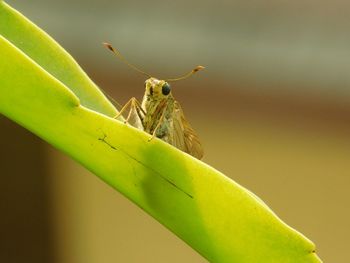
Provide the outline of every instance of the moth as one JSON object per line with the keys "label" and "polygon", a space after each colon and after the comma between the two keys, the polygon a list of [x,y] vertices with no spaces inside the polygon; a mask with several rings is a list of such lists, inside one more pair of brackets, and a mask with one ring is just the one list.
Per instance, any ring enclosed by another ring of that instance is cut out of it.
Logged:
{"label": "moth", "polygon": [[198,66],[182,77],[172,79],[162,80],[153,77],[131,64],[109,43],[104,43],[105,47],[112,51],[116,56],[130,67],[139,72],[149,77],[145,82],[145,92],[141,103],[134,97],[129,100],[122,108],[119,113],[115,118],[117,118],[121,115],[129,108],[129,111],[125,121],[131,125],[152,135],[151,139],[156,137],[199,159],[203,158],[203,148],[197,135],[185,117],[182,109],[178,101],[176,101],[172,94],[171,87],[169,83],[187,78],[198,71],[204,68],[203,66]]}

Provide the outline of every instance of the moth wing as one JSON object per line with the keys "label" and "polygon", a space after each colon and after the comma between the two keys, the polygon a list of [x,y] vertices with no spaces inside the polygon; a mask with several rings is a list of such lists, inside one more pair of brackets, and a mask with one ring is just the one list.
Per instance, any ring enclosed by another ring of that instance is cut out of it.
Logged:
{"label": "moth wing", "polygon": [[202,146],[199,140],[198,136],[189,123],[186,119],[179,103],[176,100],[174,104],[173,121],[173,125],[172,144],[176,147],[186,152],[199,159],[201,159],[204,154]]}

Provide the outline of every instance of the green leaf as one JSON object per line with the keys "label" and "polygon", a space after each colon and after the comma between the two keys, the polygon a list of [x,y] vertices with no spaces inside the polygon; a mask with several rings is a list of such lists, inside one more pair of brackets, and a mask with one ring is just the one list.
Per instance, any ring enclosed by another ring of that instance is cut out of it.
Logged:
{"label": "green leaf", "polygon": [[29,130],[72,157],[147,212],[181,238],[211,262],[238,262],[242,263],[263,262],[296,263],[321,262],[314,252],[315,247],[308,239],[282,222],[262,201],[249,191],[214,169],[156,138],[149,142],[150,135],[144,133],[107,116],[113,116],[116,111],[98,89],[67,53],[42,31],[21,15],[0,1],[0,112]]}
{"label": "green leaf", "polygon": [[18,12],[4,3],[0,1],[1,5],[0,12],[0,34],[14,45],[21,50],[54,77],[60,81],[73,91],[80,100],[82,105],[110,116],[116,116],[116,110],[110,102],[104,97],[102,92],[97,87],[68,53],[60,46],[48,35]]}

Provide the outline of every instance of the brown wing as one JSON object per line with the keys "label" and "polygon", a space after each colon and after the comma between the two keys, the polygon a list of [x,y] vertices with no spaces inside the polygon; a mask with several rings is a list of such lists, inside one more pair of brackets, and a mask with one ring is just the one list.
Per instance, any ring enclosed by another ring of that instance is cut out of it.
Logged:
{"label": "brown wing", "polygon": [[173,121],[172,138],[172,143],[176,147],[186,152],[199,159],[203,157],[204,152],[202,146],[196,133],[192,128],[186,119],[181,108],[180,104],[176,100],[174,103],[173,116]]}

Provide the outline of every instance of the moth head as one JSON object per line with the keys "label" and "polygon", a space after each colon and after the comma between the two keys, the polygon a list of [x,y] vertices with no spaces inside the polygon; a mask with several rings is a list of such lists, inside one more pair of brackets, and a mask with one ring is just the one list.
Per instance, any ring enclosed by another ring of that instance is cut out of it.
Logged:
{"label": "moth head", "polygon": [[168,97],[171,93],[171,88],[169,83],[164,80],[159,80],[155,78],[151,77],[145,81],[145,95],[149,97],[151,97],[155,99],[160,99],[166,97]]}

